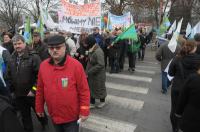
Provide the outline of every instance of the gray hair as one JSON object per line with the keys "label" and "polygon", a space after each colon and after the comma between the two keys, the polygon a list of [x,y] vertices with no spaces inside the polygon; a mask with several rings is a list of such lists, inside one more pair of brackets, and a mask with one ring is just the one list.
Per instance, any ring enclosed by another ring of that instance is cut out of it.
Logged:
{"label": "gray hair", "polygon": [[12,38],[12,42],[15,43],[20,40],[24,43],[25,41],[24,37],[21,35],[16,35]]}

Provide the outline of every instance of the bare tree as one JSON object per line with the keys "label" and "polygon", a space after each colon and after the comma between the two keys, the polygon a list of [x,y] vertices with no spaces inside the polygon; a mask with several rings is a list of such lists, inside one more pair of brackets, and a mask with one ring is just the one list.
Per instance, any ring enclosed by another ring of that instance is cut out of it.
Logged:
{"label": "bare tree", "polygon": [[27,0],[29,5],[29,7],[25,9],[28,15],[29,13],[32,17],[33,16],[35,22],[37,21],[40,15],[40,7],[44,8],[48,10],[50,10],[56,8],[60,5],[60,0]]}
{"label": "bare tree", "polygon": [[183,18],[182,30],[184,30],[186,27],[188,22],[191,22],[191,19],[192,11],[195,0],[172,0],[173,5],[171,7],[169,17],[171,19],[169,20],[173,22],[175,20],[181,20],[179,19]]}
{"label": "bare tree", "polygon": [[0,3],[0,21],[5,24],[10,28],[15,29],[16,24],[19,22],[20,16],[22,12],[22,10],[26,7],[26,3],[25,1],[23,2],[20,0],[1,0]]}

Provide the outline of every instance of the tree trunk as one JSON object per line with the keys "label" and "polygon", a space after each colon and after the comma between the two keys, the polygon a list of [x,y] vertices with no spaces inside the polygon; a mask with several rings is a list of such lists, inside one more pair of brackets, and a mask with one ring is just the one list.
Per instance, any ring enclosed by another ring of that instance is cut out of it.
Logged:
{"label": "tree trunk", "polygon": [[174,4],[172,1],[173,4],[170,11],[169,16],[169,18],[172,24],[174,21],[175,20],[179,21],[182,17],[183,18],[182,29],[181,29],[182,31],[186,29],[188,21],[189,22],[191,22],[191,17],[192,5],[194,1],[195,0],[174,0]]}

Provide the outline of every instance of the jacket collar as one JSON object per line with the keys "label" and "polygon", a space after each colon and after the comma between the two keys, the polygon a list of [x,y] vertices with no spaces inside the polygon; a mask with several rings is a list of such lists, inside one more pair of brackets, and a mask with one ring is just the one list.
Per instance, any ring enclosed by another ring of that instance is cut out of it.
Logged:
{"label": "jacket collar", "polygon": [[[24,58],[29,58],[29,51],[27,47],[24,49],[24,54],[20,57],[23,58],[26,59]],[[18,57],[18,53],[15,51],[14,50],[13,55],[17,58]]]}
{"label": "jacket collar", "polygon": [[95,51],[95,50],[99,48],[99,47],[96,43],[90,50],[89,48],[89,53],[91,53]]}
{"label": "jacket collar", "polygon": [[[65,54],[65,55],[61,61],[61,62],[58,63],[58,66],[64,66],[64,65],[67,61],[66,62],[67,58],[67,54]],[[54,65],[54,62],[52,56],[49,61],[49,64]]]}

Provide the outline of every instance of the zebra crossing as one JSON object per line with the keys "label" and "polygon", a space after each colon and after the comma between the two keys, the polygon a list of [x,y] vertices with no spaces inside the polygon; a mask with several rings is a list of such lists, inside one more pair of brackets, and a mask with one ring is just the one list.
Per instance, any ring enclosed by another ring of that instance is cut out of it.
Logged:
{"label": "zebra crossing", "polygon": [[[140,64],[136,66],[135,74],[136,72],[137,74],[138,75],[131,74],[127,74],[123,72],[118,74],[114,74],[106,73],[107,83],[106,81],[106,86],[108,93],[108,95],[106,99],[106,105],[105,107],[101,109],[91,110],[91,114],[87,121],[80,124],[81,132],[133,132],[136,130],[137,126],[138,125],[134,122],[130,122],[126,117],[128,118],[134,118],[134,116],[131,117],[131,113],[134,112],[138,112],[142,110],[145,104],[145,102],[141,99],[135,98],[134,95],[140,96],[144,96],[148,94],[149,90],[149,85],[152,81],[153,77],[156,73],[158,67],[147,66],[145,65]],[[144,74],[148,75],[148,77],[144,76]],[[120,112],[120,113],[117,111],[126,111],[124,112]],[[142,73],[142,76],[139,76],[140,73]],[[127,114],[128,116],[130,111],[130,116],[127,117]],[[125,118],[122,118],[124,113]],[[128,82],[130,83],[125,83]],[[141,85],[144,84],[146,85]]]}

